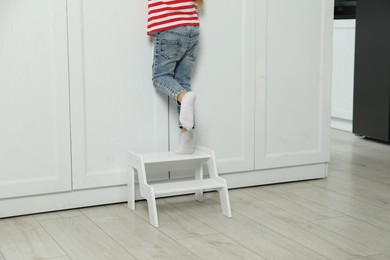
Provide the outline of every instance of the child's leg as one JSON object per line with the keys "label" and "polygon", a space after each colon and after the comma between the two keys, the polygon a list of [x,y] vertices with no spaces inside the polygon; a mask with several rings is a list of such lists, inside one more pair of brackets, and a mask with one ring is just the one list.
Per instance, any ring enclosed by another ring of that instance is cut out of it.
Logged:
{"label": "child's leg", "polygon": [[199,30],[198,28],[193,28],[188,31],[187,27],[183,27],[158,33],[156,37],[153,66],[153,83],[156,88],[176,100],[178,107],[180,124],[187,130],[191,130],[194,125],[194,103],[196,98],[194,94],[189,92],[190,88],[190,80],[196,56]]}
{"label": "child's leg", "polygon": [[199,32],[197,27],[194,32],[195,34],[190,37],[190,41],[188,43],[188,49],[185,54],[177,65],[175,72],[175,78],[178,82],[186,91],[186,92],[178,96],[178,101],[182,104],[178,108],[180,125],[182,125],[185,129],[189,130],[193,129],[195,125],[194,114],[194,105],[196,98],[195,94],[191,92],[190,82],[196,60],[196,56],[198,51],[198,36]]}
{"label": "child's leg", "polygon": [[183,96],[180,102],[181,103],[180,110],[179,119],[181,126],[187,130],[192,130],[194,126],[194,104],[196,99],[196,95],[192,92],[186,92]]}
{"label": "child's leg", "polygon": [[194,131],[188,131],[184,129],[182,129],[182,131],[179,137],[179,141],[177,150],[176,151],[177,154],[189,154],[193,153],[194,148],[195,144],[195,136]]}
{"label": "child's leg", "polygon": [[178,108],[179,116],[179,126],[189,130],[193,129],[194,125],[194,105],[196,98],[195,94],[191,92],[186,92],[176,80],[171,77],[167,76],[161,76],[154,79],[153,83],[155,87],[169,96],[176,100]]}
{"label": "child's leg", "polygon": [[185,51],[182,49],[180,41],[180,35],[168,31],[157,33],[154,48],[153,71],[152,77],[155,88],[161,91],[173,99],[177,101],[177,97],[180,92],[185,92],[185,89],[181,85],[175,78],[175,71],[178,63],[183,55]]}
{"label": "child's leg", "polygon": [[162,76],[154,77],[153,82],[154,87],[165,94],[170,97],[177,102],[181,102],[176,98],[182,93],[186,93],[184,88],[171,76],[165,76],[167,75]]}

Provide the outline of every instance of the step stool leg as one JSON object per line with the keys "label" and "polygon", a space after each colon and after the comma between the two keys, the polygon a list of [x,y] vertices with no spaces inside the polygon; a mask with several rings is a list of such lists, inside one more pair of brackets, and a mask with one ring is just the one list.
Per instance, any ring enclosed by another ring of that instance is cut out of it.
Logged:
{"label": "step stool leg", "polygon": [[224,187],[219,190],[218,190],[220,197],[220,201],[222,209],[222,213],[226,216],[230,218],[232,217],[230,203],[227,186],[225,184],[225,187]]}
{"label": "step stool leg", "polygon": [[135,187],[134,174],[134,170],[135,169],[131,168],[129,173],[128,180],[128,185],[127,190],[128,188],[128,208],[132,210],[135,210]]}
{"label": "step stool leg", "polygon": [[[203,163],[201,162],[199,162],[199,164],[195,170],[195,179],[198,180],[202,180],[203,178]],[[199,201],[199,202],[203,202],[203,190],[199,190],[195,192],[195,199]]]}
{"label": "step stool leg", "polygon": [[150,194],[150,195],[147,199],[148,206],[149,218],[150,222],[153,226],[158,227],[158,218],[157,211],[156,202],[154,194]]}

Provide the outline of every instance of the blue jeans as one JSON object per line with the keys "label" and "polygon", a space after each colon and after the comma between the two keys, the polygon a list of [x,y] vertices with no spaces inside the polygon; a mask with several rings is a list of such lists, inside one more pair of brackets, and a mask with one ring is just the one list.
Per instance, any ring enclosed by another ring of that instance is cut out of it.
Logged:
{"label": "blue jeans", "polygon": [[178,94],[183,91],[189,92],[191,89],[190,82],[198,50],[199,26],[183,26],[157,33],[154,48],[153,73],[152,78],[154,87],[161,91],[176,101],[178,114],[180,112],[180,104],[177,100]]}

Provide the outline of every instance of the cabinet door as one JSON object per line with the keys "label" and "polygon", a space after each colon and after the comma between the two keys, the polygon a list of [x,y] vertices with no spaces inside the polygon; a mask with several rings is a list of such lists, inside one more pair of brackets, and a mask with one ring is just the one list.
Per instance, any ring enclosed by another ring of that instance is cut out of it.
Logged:
{"label": "cabinet door", "polygon": [[295,1],[285,0],[274,1],[268,0],[257,0],[256,5],[256,35],[257,39],[256,54],[256,168],[279,167],[323,162],[328,161],[329,153],[328,143],[330,123],[330,102],[332,42],[333,18],[333,0],[299,0]]}
{"label": "cabinet door", "polygon": [[[254,97],[255,57],[254,53],[255,47],[255,0],[241,0],[235,1],[213,0],[205,2],[204,9],[200,11],[201,32],[199,53],[192,83],[192,89],[197,95],[196,108],[196,128],[197,144],[209,147],[215,151],[219,173],[254,170]],[[171,101],[170,110],[170,135],[171,149],[176,149],[179,132],[177,125],[177,116],[175,104]]]}
{"label": "cabinet door", "polygon": [[68,71],[67,54],[66,0],[21,0],[17,1],[9,0],[2,0],[0,10],[0,158],[0,198],[4,198],[71,190],[70,140]]}
{"label": "cabinet door", "polygon": [[[69,41],[70,63],[72,140],[73,187],[77,189],[125,184],[129,165],[127,152],[131,150],[139,152],[168,151],[168,111],[167,98],[156,93],[151,81],[152,49],[152,43],[146,34],[147,10],[147,1],[109,0],[68,0]],[[158,176],[158,178],[167,178],[167,173]]]}

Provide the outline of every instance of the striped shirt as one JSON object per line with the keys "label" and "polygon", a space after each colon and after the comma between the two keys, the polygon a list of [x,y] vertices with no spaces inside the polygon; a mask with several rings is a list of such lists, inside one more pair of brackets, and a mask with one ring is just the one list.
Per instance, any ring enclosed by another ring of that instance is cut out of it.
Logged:
{"label": "striped shirt", "polygon": [[199,24],[196,2],[193,0],[148,0],[148,18],[147,35],[153,35],[157,32],[188,25],[198,26]]}

